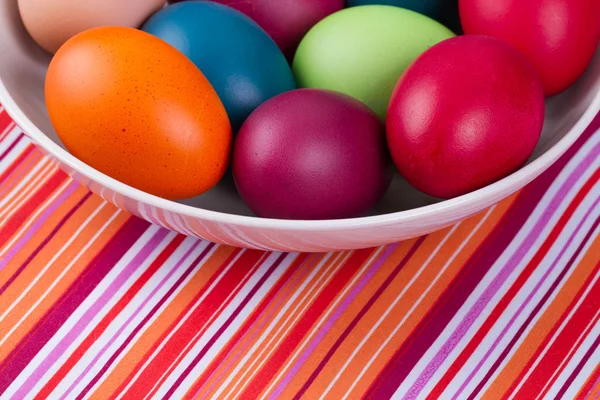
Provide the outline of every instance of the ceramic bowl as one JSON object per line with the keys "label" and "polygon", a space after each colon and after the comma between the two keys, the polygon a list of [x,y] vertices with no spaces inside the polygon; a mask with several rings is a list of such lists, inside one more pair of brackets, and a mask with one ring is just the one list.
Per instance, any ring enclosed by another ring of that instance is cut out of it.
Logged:
{"label": "ceramic bowl", "polygon": [[527,184],[550,166],[576,141],[600,109],[600,49],[596,54],[584,76],[569,90],[547,101],[545,126],[539,143],[528,164],[513,174],[484,188],[460,197],[444,201],[426,196],[411,187],[398,175],[385,197],[369,216],[351,219],[308,221],[265,219],[254,217],[240,199],[230,178],[226,178],[214,189],[198,197],[181,202],[169,201],[135,189],[111,178],[70,155],[61,144],[48,118],[44,100],[44,78],[50,57],[30,39],[19,18],[16,0],[0,0],[0,102],[24,132],[30,138],[76,180],[108,201],[129,212],[154,223],[183,234],[229,245],[270,250],[315,252],[370,247],[389,243],[429,233],[458,222],[504,199]]}

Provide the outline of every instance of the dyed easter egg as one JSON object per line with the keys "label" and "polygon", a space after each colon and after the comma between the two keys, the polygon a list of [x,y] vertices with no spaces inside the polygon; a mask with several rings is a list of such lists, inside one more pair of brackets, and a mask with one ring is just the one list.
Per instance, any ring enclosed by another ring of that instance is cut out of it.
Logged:
{"label": "dyed easter egg", "polygon": [[391,182],[390,163],[385,140],[384,126],[377,116],[363,104],[352,98],[336,92],[311,89],[301,89],[282,94],[261,105],[245,122],[234,143],[233,170],[236,186],[243,199],[257,215],[263,217],[307,220],[345,218],[363,215],[368,211],[382,198]]}
{"label": "dyed easter egg", "polygon": [[532,62],[542,81],[546,95],[550,96],[560,93],[570,86],[582,75],[596,51],[600,38],[600,0],[538,0],[516,1],[481,0],[459,0],[461,19],[465,32],[469,34],[482,34],[498,38],[522,51]]}
{"label": "dyed easter egg", "polygon": [[387,138],[394,162],[407,181],[426,194],[441,198],[450,198],[468,193],[499,180],[520,168],[531,155],[541,134],[544,118],[544,97],[541,82],[529,60],[519,51],[499,40],[487,36],[468,35],[447,40],[429,49],[403,74],[393,94],[387,116]]}
{"label": "dyed easter egg", "polygon": [[48,67],[45,85],[46,103],[50,119],[61,141],[72,154],[95,169],[135,188],[169,199],[181,199],[195,196],[211,188],[221,179],[227,167],[232,138],[230,125],[225,110],[216,93],[202,73],[182,54],[163,41],[136,29],[119,27],[92,28],[68,40],[59,50]]}
{"label": "dyed easter egg", "polygon": [[420,13],[441,22],[452,29],[459,29],[460,25],[458,11],[458,0],[347,0],[348,6],[379,5],[385,5],[401,7],[410,10]]}
{"label": "dyed easter egg", "polygon": [[77,1],[55,0],[18,0],[18,7],[23,23],[34,40],[48,52],[55,53],[61,45],[73,36],[88,29],[104,26],[117,26],[138,27],[153,13],[163,6],[165,0],[91,0]]}
{"label": "dyed easter egg", "polygon": [[218,0],[213,1],[227,5],[240,11],[247,15],[260,25],[271,36],[289,60],[291,60],[300,41],[309,29],[320,20],[344,7],[344,0]]}
{"label": "dyed easter egg", "polygon": [[402,73],[421,53],[435,43],[454,36],[452,32],[442,25],[422,15],[397,7],[373,5],[345,9],[326,18],[313,27],[301,42],[294,59],[293,68],[299,87],[328,89],[338,91],[356,98],[371,108],[383,119],[395,84]]}
{"label": "dyed easter egg", "polygon": [[295,88],[294,78],[285,56],[264,30],[247,16],[232,8],[217,3],[201,1],[194,1],[174,4],[158,12],[144,24],[143,30],[164,40],[186,55],[206,76],[216,91],[225,106],[233,127],[237,129],[256,107],[270,98],[284,92]]}

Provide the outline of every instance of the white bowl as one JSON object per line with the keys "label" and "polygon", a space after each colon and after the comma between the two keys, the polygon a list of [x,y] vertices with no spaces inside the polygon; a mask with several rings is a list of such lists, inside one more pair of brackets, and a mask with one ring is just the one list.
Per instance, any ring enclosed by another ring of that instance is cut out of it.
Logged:
{"label": "white bowl", "polygon": [[61,167],[75,179],[108,201],[144,219],[181,233],[216,242],[235,246],[282,251],[326,251],[370,247],[389,243],[429,233],[460,221],[504,199],[537,177],[562,155],[579,137],[600,109],[600,49],[585,74],[571,89],[547,102],[545,126],[539,144],[527,165],[513,174],[489,186],[452,200],[440,201],[422,194],[412,188],[401,177],[396,177],[384,200],[368,217],[338,220],[302,221],[267,219],[253,217],[236,192],[230,179],[226,179],[214,189],[199,197],[180,203],[163,199],[138,190],[111,178],[70,155],[62,146],[48,118],[44,100],[44,77],[50,57],[31,40],[20,21],[15,0],[0,0],[0,102],[24,132],[48,154],[58,161]]}

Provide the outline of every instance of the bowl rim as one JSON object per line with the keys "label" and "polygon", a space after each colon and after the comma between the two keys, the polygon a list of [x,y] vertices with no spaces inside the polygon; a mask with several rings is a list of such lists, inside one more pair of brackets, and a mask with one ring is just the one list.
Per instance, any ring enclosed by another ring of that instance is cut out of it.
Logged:
{"label": "bowl rim", "polygon": [[505,178],[477,190],[455,198],[416,208],[392,213],[356,218],[321,220],[304,220],[274,219],[239,215],[199,208],[159,197],[129,186],[97,170],[78,159],[53,141],[46,135],[27,117],[14,100],[0,77],[0,103],[8,114],[31,140],[62,163],[112,191],[126,196],[133,200],[170,212],[204,220],[244,227],[299,231],[325,231],[368,227],[413,222],[421,218],[434,219],[453,210],[473,204],[495,204],[498,198],[506,198],[521,188],[540,174],[568,150],[583,133],[600,111],[600,89],[596,94],[582,116],[562,139],[536,159]]}

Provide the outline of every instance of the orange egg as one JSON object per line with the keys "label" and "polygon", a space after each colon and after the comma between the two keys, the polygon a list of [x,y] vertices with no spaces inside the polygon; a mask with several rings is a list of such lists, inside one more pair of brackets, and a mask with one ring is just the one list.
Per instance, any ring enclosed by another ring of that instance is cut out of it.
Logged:
{"label": "orange egg", "polygon": [[231,127],[224,107],[211,85],[198,68],[181,53],[162,40],[138,30],[121,27],[103,27],[82,32],[69,40],[57,52],[48,69],[45,88],[46,102],[50,118],[62,142],[73,155],[98,170],[120,181],[147,192],[169,199],[189,198],[207,191],[221,179],[226,169],[232,140]]}

